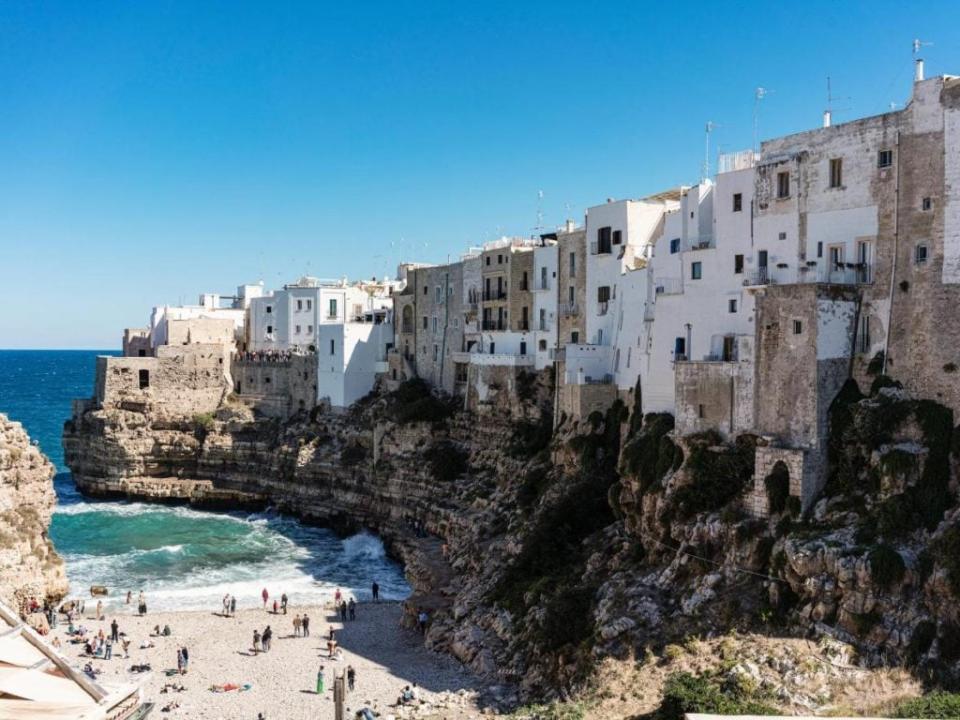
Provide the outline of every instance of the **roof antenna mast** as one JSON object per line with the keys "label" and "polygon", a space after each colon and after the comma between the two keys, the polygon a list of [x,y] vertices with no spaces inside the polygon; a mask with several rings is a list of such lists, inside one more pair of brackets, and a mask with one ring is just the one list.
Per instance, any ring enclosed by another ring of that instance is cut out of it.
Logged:
{"label": "roof antenna mast", "polygon": [[753,148],[755,153],[759,153],[759,121],[760,101],[765,98],[769,91],[762,87],[757,87],[755,90],[755,94],[753,114]]}
{"label": "roof antenna mast", "polygon": [[721,126],[711,121],[707,121],[705,125],[705,152],[701,175],[701,182],[704,182],[710,178],[710,141],[713,130]]}

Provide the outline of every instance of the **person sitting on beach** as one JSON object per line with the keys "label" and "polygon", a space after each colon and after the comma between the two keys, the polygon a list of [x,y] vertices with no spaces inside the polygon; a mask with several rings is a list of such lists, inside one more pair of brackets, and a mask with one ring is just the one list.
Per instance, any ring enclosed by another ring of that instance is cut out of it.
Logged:
{"label": "person sitting on beach", "polygon": [[357,720],[375,720],[376,716],[372,710],[368,707],[364,707],[356,712],[356,716]]}
{"label": "person sitting on beach", "polygon": [[399,706],[404,705],[410,704],[415,700],[415,695],[410,686],[405,686],[396,704]]}
{"label": "person sitting on beach", "polygon": [[261,636],[258,630],[256,628],[253,634],[253,651],[254,655],[258,654],[260,650],[260,644]]}
{"label": "person sitting on beach", "polygon": [[170,626],[165,624],[162,632],[163,636],[168,637],[172,635],[172,630],[171,632]]}
{"label": "person sitting on beach", "polygon": [[298,612],[293,620],[294,637],[299,637],[301,634],[302,621]]}
{"label": "person sitting on beach", "polygon": [[59,636],[55,636],[52,642],[53,647],[57,649],[61,649],[61,642]]}

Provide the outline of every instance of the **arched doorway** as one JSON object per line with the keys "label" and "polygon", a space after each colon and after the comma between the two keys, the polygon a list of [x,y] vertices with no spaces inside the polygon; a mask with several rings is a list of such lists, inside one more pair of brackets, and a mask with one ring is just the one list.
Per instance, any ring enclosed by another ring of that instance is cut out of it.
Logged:
{"label": "arched doorway", "polygon": [[766,490],[768,510],[769,514],[774,515],[779,514],[785,511],[790,493],[790,478],[788,466],[782,461],[777,461],[764,481]]}

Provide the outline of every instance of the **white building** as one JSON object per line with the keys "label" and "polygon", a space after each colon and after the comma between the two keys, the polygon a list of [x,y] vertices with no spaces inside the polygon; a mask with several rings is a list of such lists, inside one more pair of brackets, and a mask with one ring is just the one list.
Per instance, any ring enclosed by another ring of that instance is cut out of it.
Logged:
{"label": "white building", "polygon": [[394,345],[394,330],[392,310],[382,308],[365,312],[360,319],[347,322],[321,324],[317,330],[317,403],[328,402],[332,408],[345,408],[368,394],[373,388],[377,374],[387,372],[387,353]]}
{"label": "white building", "polygon": [[557,315],[558,247],[555,242],[534,249],[533,300],[532,328],[536,344],[535,353],[535,367],[539,371],[552,363],[550,351],[557,346],[558,319]]}
{"label": "white building", "polygon": [[198,305],[171,305],[155,306],[152,310],[149,331],[151,348],[155,349],[159,346],[168,344],[170,336],[170,322],[177,321],[203,319],[231,319],[234,324],[236,340],[242,340],[246,318],[246,310],[254,300],[263,295],[263,283],[239,285],[235,296],[224,296],[214,293],[205,293],[200,296]]}
{"label": "white building", "polygon": [[309,351],[318,347],[319,328],[324,325],[351,322],[376,309],[392,308],[392,293],[400,289],[401,284],[391,280],[351,283],[345,280],[321,280],[310,277],[302,277],[295,283],[285,285],[283,289],[256,299],[249,305],[249,328],[247,336],[247,349],[253,351],[286,351],[290,350]]}

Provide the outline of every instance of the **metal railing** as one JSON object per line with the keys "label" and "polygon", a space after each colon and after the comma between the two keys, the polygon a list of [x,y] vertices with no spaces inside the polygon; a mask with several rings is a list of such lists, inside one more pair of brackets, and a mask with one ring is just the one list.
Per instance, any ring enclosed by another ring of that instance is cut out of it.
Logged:
{"label": "metal railing", "polygon": [[506,291],[502,290],[493,290],[491,291],[485,291],[483,294],[483,301],[492,301],[505,300],[507,297]]}
{"label": "metal railing", "polygon": [[743,286],[761,286],[770,284],[769,267],[761,267],[746,274],[746,276],[743,281]]}
{"label": "metal railing", "polygon": [[484,320],[481,324],[482,330],[487,331],[501,331],[505,330],[505,323],[501,320]]}
{"label": "metal railing", "polygon": [[536,284],[535,291],[546,291],[550,289],[550,284],[548,279],[541,278]]}
{"label": "metal railing", "polygon": [[580,312],[578,304],[574,303],[566,303],[560,306],[560,315],[567,317],[578,315]]}

